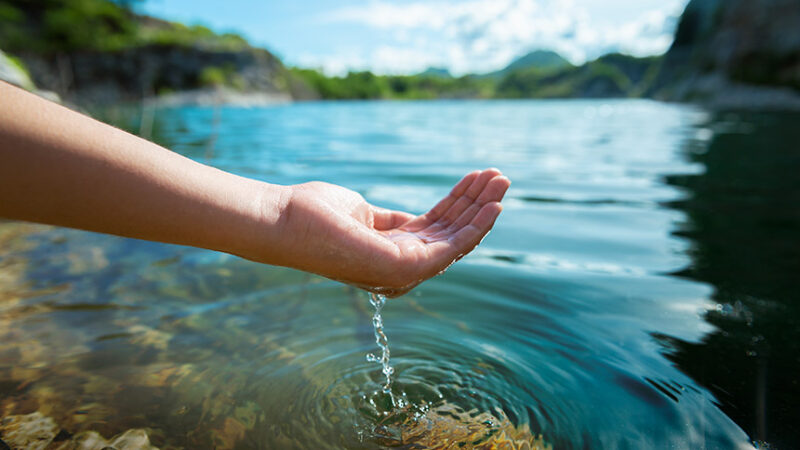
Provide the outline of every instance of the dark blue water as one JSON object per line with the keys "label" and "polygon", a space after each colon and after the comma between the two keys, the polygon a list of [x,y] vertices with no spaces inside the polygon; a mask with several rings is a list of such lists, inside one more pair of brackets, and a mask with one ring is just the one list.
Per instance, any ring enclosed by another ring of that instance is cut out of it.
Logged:
{"label": "dark blue water", "polygon": [[[408,407],[398,415],[380,392],[385,380],[380,368],[363,357],[376,349],[367,294],[313,275],[251,263],[224,254],[61,229],[9,223],[0,224],[0,322],[0,411],[17,414],[42,411],[71,433],[94,429],[107,437],[132,428],[148,428],[154,445],[193,448],[371,448],[409,443],[458,442],[456,428],[486,422],[484,442],[504,431],[524,437],[539,436],[554,448],[739,448],[758,440],[786,449],[798,444],[798,301],[800,162],[788,142],[798,142],[797,116],[778,114],[708,113],[690,106],[624,99],[620,101],[502,101],[314,103],[258,108],[191,108],[156,111],[151,138],[189,157],[243,175],[282,184],[321,180],[348,186],[378,205],[421,213],[434,204],[466,172],[495,165],[514,182],[494,230],[478,249],[440,276],[387,303],[382,312],[394,369],[392,394]],[[138,116],[112,111],[106,119],[139,131]],[[435,424],[421,433],[420,420]]]}

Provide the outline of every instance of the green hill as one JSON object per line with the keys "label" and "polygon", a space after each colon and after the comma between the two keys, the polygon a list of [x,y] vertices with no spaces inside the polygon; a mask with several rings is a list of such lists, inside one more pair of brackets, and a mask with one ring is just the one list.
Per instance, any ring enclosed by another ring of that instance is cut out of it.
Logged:
{"label": "green hill", "polygon": [[535,50],[513,61],[505,68],[500,71],[503,72],[509,72],[513,70],[525,68],[534,67],[541,69],[551,69],[567,67],[573,65],[556,52],[548,50]]}
{"label": "green hill", "polygon": [[486,74],[485,76],[498,79],[503,77],[512,72],[519,70],[531,69],[544,70],[554,70],[566,68],[573,65],[556,52],[548,50],[534,50],[514,60],[503,69]]}
{"label": "green hill", "polygon": [[652,80],[659,65],[660,57],[639,58],[618,53],[608,54],[579,66],[568,66],[560,68],[543,68],[533,67],[521,68],[508,72],[497,84],[495,95],[502,98],[573,98],[578,97],[597,98],[638,96],[645,91],[648,84]]}

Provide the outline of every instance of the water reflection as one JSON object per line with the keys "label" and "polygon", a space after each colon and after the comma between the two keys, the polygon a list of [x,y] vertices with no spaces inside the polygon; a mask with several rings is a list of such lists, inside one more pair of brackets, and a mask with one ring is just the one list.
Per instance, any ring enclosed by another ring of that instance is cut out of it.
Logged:
{"label": "water reflection", "polygon": [[696,381],[714,393],[723,411],[755,439],[783,448],[800,448],[800,311],[800,151],[800,114],[718,113],[710,120],[700,138],[710,138],[709,142],[695,141],[686,148],[689,159],[705,166],[705,173],[670,177],[667,182],[690,192],[687,199],[671,203],[673,207],[686,212],[688,219],[678,234],[691,239],[691,266],[676,275],[710,283],[715,287],[712,297],[719,304],[704,317],[717,328],[698,343],[660,336],[667,349],[667,356]]}

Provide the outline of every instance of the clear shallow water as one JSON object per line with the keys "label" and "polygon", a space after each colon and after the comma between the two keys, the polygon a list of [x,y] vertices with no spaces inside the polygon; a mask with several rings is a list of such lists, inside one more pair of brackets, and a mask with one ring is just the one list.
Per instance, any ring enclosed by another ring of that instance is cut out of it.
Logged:
{"label": "clear shallow water", "polygon": [[[251,263],[219,253],[53,228],[6,223],[0,227],[0,406],[4,414],[42,411],[71,433],[91,428],[109,436],[133,427],[148,427],[153,444],[163,447],[320,448],[372,448],[415,439],[419,443],[442,442],[461,425],[479,427],[478,434],[539,435],[555,448],[734,448],[759,438],[785,449],[798,444],[798,286],[799,160],[790,142],[798,142],[797,115],[709,114],[690,106],[627,101],[314,103],[255,109],[179,109],[156,112],[152,138],[187,156],[247,176],[287,185],[314,179],[346,185],[380,206],[422,212],[434,204],[464,173],[496,165],[514,181],[497,226],[477,250],[443,274],[382,309],[384,330],[391,341],[392,393],[415,407],[386,421],[387,396],[380,393],[385,375],[363,356],[376,350],[371,307],[366,293],[312,275]],[[423,431],[408,428],[407,418],[415,414],[428,418]],[[137,122],[115,112],[110,119],[137,131]]]}

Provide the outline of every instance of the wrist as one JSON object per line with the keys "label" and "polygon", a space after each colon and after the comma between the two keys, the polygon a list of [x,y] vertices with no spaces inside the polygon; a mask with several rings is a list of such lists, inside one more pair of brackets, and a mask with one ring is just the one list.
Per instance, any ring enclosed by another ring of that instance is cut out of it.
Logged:
{"label": "wrist", "polygon": [[282,258],[286,238],[285,231],[285,218],[291,197],[292,187],[273,184],[252,180],[247,181],[253,184],[247,187],[248,192],[247,196],[253,200],[248,203],[246,213],[248,224],[247,231],[243,236],[233,236],[234,247],[227,251],[253,261],[270,264],[283,265]]}

